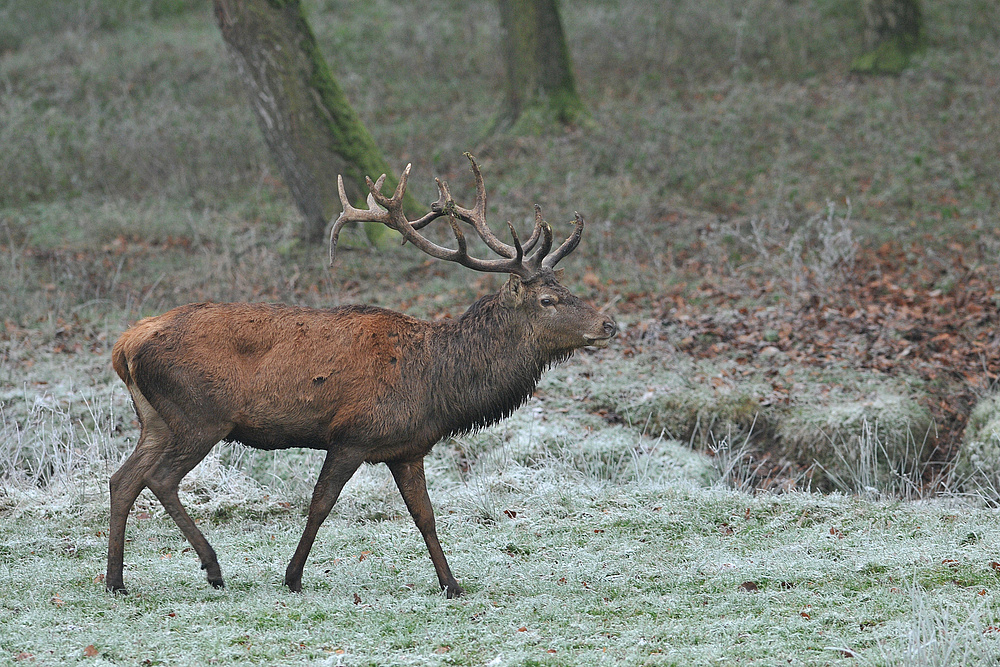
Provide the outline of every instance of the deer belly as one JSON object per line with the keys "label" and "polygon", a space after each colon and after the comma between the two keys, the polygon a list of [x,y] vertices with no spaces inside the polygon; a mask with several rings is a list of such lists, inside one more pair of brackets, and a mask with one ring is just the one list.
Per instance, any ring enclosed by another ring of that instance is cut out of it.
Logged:
{"label": "deer belly", "polygon": [[269,450],[291,448],[329,449],[336,442],[345,440],[363,412],[360,407],[343,398],[327,396],[315,391],[290,391],[277,388],[271,391],[263,390],[232,404],[228,412],[233,415],[232,421],[234,426],[227,439],[255,448]]}
{"label": "deer belly", "polygon": [[330,440],[325,433],[303,431],[288,431],[265,428],[259,428],[237,425],[225,439],[231,442],[237,442],[256,449],[269,450],[300,448],[327,450],[330,446]]}

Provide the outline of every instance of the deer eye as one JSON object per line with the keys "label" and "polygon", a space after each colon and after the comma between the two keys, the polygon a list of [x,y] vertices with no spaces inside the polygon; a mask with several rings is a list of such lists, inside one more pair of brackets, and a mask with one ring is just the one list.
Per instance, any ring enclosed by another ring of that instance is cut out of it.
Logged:
{"label": "deer eye", "polygon": [[548,307],[555,306],[557,301],[554,297],[548,296],[543,296],[539,298],[539,304],[543,307],[547,308]]}

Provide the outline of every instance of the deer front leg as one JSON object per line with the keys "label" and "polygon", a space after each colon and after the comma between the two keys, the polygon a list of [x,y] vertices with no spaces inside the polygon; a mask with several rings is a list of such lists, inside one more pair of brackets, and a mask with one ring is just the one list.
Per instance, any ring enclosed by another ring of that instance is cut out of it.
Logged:
{"label": "deer front leg", "polygon": [[427,546],[438,577],[441,588],[445,590],[448,598],[459,597],[464,591],[453,576],[446,559],[437,536],[433,510],[426,487],[423,459],[415,461],[387,463],[408,509]]}
{"label": "deer front leg", "polygon": [[355,453],[330,449],[325,460],[311,500],[305,529],[295,552],[287,567],[284,583],[293,592],[301,592],[301,580],[304,567],[319,528],[338,499],[343,487],[361,465],[363,458]]}

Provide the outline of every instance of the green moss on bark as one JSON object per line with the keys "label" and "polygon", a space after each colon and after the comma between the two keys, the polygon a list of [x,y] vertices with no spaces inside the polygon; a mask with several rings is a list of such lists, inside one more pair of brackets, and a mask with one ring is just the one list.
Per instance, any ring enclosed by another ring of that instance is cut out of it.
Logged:
{"label": "green moss on bark", "polygon": [[865,42],[868,50],[851,63],[851,72],[862,74],[889,75],[898,76],[909,64],[912,57],[922,49],[923,41],[922,16],[918,0],[865,0],[863,7],[865,26]]}
{"label": "green moss on bark", "polygon": [[908,67],[912,56],[919,51],[917,44],[900,37],[896,37],[881,43],[875,48],[858,57],[852,62],[851,71],[855,73],[898,76]]}

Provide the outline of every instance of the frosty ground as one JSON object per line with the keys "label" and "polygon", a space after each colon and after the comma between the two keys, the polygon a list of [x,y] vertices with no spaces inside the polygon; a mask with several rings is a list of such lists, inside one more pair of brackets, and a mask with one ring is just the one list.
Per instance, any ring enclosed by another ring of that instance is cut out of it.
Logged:
{"label": "frosty ground", "polygon": [[285,566],[298,538],[318,457],[297,451],[261,453],[224,445],[185,479],[181,497],[218,552],[228,587],[218,592],[205,583],[195,555],[157,501],[145,491],[130,516],[125,573],[130,596],[110,596],[103,588],[108,510],[106,479],[138,434],[125,392],[112,377],[103,354],[53,355],[41,358],[20,382],[3,377],[4,456],[13,456],[16,447],[36,451],[48,485],[9,484],[2,495],[0,659],[19,664],[105,663],[204,664],[211,662],[274,664],[723,664],[970,664],[996,655],[999,533],[994,512],[969,497],[914,502],[801,492],[752,494],[726,487],[720,461],[632,424],[612,424],[585,409],[594,382],[616,366],[614,352],[581,355],[548,373],[535,396],[508,421],[480,433],[440,443],[428,459],[428,481],[447,555],[468,594],[449,601],[438,591],[426,550],[384,467],[364,467],[349,484],[323,529],[306,570],[302,595],[290,594],[281,583]]}

